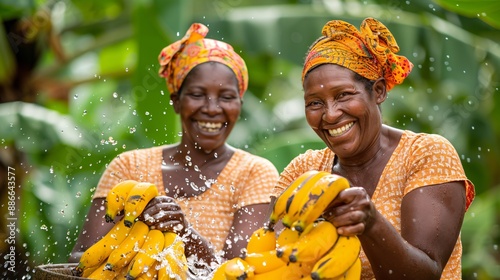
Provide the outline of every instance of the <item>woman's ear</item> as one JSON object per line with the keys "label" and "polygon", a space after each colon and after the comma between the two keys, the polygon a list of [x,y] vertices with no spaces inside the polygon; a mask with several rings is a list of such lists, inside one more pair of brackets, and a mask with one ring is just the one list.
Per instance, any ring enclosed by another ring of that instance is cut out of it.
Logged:
{"label": "woman's ear", "polygon": [[386,84],[385,80],[384,78],[380,78],[376,80],[375,81],[372,87],[372,90],[375,95],[377,105],[378,104],[379,105],[385,101],[387,97]]}
{"label": "woman's ear", "polygon": [[173,108],[176,114],[179,114],[180,109],[179,108],[179,96],[177,92],[170,94],[170,99],[172,102]]}

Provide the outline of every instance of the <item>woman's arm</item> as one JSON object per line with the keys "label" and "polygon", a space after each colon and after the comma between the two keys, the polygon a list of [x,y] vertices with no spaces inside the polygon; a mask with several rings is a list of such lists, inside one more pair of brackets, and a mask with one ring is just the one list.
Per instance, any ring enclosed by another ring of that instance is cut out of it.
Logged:
{"label": "woman's arm", "polygon": [[224,258],[229,259],[243,256],[248,242],[248,238],[252,235],[254,231],[263,226],[267,219],[267,215],[269,208],[269,203],[262,203],[260,204],[255,204],[246,206],[241,208],[235,213],[232,225],[224,246],[223,250],[225,253]]}
{"label": "woman's arm", "polygon": [[338,228],[339,234],[348,235],[358,235],[375,275],[377,279],[439,279],[446,264],[452,252],[460,232],[465,211],[465,188],[463,182],[452,182],[419,188],[407,194],[404,198],[402,204],[401,221],[402,231],[400,235],[389,221],[377,211],[363,188],[351,188],[341,192],[334,201],[334,206],[329,210],[328,219]]}
{"label": "woman's arm", "polygon": [[[84,251],[103,237],[114,225],[114,223],[107,223],[104,218],[105,212],[105,198],[97,198],[93,200],[91,206],[87,215],[84,223],[76,242],[70,255],[68,261],[72,263],[78,262],[80,258]],[[118,219],[122,218],[120,216]]]}

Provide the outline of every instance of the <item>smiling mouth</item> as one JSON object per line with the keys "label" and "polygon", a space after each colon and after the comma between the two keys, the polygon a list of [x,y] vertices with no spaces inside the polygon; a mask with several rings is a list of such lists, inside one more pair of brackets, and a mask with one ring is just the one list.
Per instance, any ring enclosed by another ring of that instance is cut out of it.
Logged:
{"label": "smiling mouth", "polygon": [[217,122],[204,122],[198,121],[198,127],[202,130],[208,132],[217,132],[223,127],[225,123]]}
{"label": "smiling mouth", "polygon": [[351,122],[341,127],[336,129],[332,129],[328,130],[330,136],[339,136],[343,134],[349,130],[354,124],[354,122]]}

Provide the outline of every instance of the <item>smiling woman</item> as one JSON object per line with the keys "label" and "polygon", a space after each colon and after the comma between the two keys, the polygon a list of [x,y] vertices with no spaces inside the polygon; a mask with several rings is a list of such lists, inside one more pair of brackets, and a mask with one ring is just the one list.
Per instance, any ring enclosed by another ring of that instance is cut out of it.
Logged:
{"label": "smiling woman", "polygon": [[[182,39],[164,48],[159,55],[160,75],[166,79],[172,105],[182,124],[182,137],[179,143],[125,152],[114,159],[105,171],[94,194],[93,201],[81,233],[73,250],[70,261],[78,261],[80,254],[111,229],[113,223],[106,223],[102,209],[107,194],[113,186],[124,180],[145,181],[156,185],[161,195],[153,199],[143,212],[142,220],[151,228],[176,232],[184,237],[186,257],[194,257],[196,267],[191,267],[191,271],[208,266],[217,261],[217,257],[230,258],[241,255],[247,243],[247,237],[263,224],[274,185],[278,177],[277,169],[268,160],[230,146],[226,141],[240,115],[243,96],[248,86],[248,75],[245,63],[228,43],[204,38],[209,30],[205,25],[194,23]],[[193,275],[197,279],[201,279],[201,275]]]}
{"label": "smiling woman", "polygon": [[286,187],[302,174],[310,170],[326,171],[347,178],[352,187],[340,192],[322,215],[336,226],[339,235],[357,236],[361,242],[362,279],[461,279],[461,265],[462,247],[460,237],[460,230],[464,216],[474,197],[474,186],[467,178],[457,153],[449,141],[441,136],[402,130],[383,124],[380,107],[387,97],[387,92],[397,84],[401,84],[411,71],[412,65],[406,57],[397,55],[399,48],[390,31],[376,19],[368,18],[363,21],[359,31],[349,23],[339,20],[329,21],[323,28],[323,36],[313,43],[307,54],[302,74],[306,117],[309,125],[328,147],[321,150],[309,150],[293,159],[281,174],[275,195],[279,196]]}

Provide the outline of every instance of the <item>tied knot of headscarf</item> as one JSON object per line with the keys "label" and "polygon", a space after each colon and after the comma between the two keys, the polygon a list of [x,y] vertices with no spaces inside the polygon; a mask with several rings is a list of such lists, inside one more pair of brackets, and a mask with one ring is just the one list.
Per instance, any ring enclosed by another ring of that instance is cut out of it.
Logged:
{"label": "tied knot of headscarf", "polygon": [[234,73],[238,82],[239,92],[241,98],[248,88],[248,71],[244,60],[236,53],[231,45],[221,41],[204,38],[208,33],[208,27],[200,23],[193,23],[182,39],[175,42],[165,47],[160,53],[158,58],[160,66],[159,75],[166,79],[168,90],[172,93],[178,92],[185,78],[192,69],[200,64],[211,61],[222,63],[231,69]]}
{"label": "tied knot of headscarf", "polygon": [[405,57],[398,55],[399,47],[395,39],[389,29],[378,20],[371,18],[367,18],[362,22],[359,32],[352,24],[339,20],[333,20],[326,23],[322,30],[323,36],[316,40],[310,48],[305,60],[302,76],[302,82],[310,70],[322,64],[336,64],[347,68],[370,80],[375,80],[381,77],[385,78],[387,91],[391,90],[396,84],[401,84],[411,71],[414,65]]}

